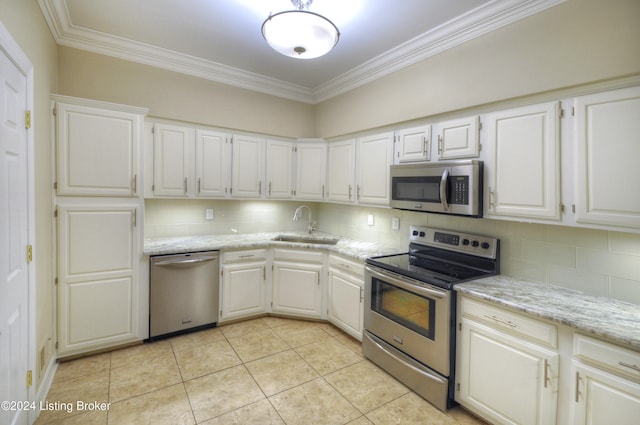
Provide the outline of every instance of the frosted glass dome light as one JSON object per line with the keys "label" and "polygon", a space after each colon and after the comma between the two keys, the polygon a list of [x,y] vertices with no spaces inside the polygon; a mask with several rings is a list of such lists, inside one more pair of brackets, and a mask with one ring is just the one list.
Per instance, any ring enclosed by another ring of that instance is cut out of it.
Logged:
{"label": "frosted glass dome light", "polygon": [[278,52],[286,56],[301,59],[310,59],[322,56],[332,50],[339,40],[339,32],[337,27],[329,20],[323,16],[303,9],[309,6],[311,0],[302,5],[301,0],[292,0],[292,3],[299,9],[281,12],[269,16],[262,25],[262,34],[269,45]]}

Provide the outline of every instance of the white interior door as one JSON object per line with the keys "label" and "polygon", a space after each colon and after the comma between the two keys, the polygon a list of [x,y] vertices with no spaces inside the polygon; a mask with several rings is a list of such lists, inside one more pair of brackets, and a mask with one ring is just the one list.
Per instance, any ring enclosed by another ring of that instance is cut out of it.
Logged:
{"label": "white interior door", "polygon": [[[26,378],[29,362],[29,274],[27,258],[28,232],[28,193],[28,154],[27,132],[25,124],[25,112],[27,108],[27,78],[0,48],[0,130],[0,401],[29,401],[29,395]],[[0,424],[27,424],[27,412],[2,408],[0,412]]]}

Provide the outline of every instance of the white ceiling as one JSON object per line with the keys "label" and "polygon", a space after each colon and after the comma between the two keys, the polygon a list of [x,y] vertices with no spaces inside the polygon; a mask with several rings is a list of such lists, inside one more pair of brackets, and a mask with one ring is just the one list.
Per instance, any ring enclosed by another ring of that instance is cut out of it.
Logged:
{"label": "white ceiling", "polygon": [[261,33],[262,22],[272,13],[293,9],[291,0],[37,0],[58,44],[87,50],[147,64],[303,102],[315,103],[328,99],[500,27],[538,12],[566,0],[314,0],[309,10],[324,15],[335,23],[342,35],[335,49],[321,58],[304,60],[294,59],[278,54],[268,46]]}

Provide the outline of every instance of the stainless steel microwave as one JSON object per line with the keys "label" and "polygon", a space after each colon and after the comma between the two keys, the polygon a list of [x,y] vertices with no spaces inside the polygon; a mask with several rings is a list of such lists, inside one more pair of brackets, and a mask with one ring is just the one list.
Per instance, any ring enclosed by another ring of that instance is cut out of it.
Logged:
{"label": "stainless steel microwave", "polygon": [[421,164],[414,164],[392,165],[390,171],[390,191],[391,195],[390,206],[399,209],[477,217],[482,217],[483,209],[482,201],[483,175],[483,162],[478,160],[466,160],[461,161]]}

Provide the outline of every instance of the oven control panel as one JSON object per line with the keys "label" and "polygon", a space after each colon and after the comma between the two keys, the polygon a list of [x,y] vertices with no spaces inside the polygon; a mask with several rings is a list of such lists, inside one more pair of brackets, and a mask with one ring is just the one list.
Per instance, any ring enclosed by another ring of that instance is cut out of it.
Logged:
{"label": "oven control panel", "polygon": [[417,226],[410,226],[410,242],[428,246],[432,246],[473,255],[494,259],[496,258],[498,247],[498,239],[485,236],[447,230],[443,230]]}

